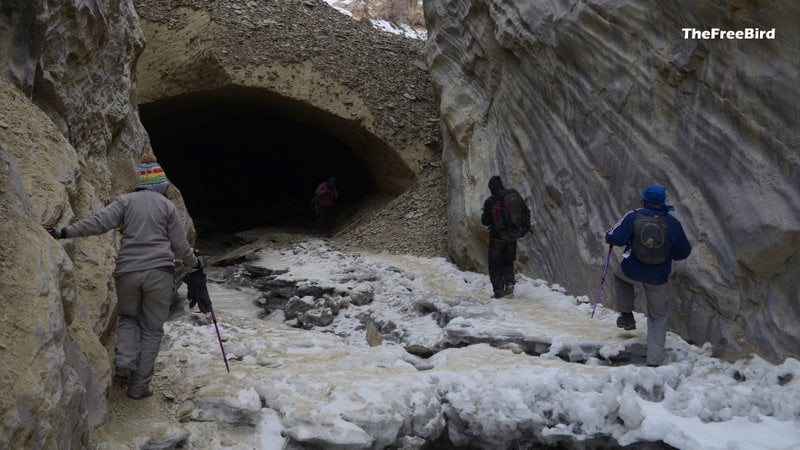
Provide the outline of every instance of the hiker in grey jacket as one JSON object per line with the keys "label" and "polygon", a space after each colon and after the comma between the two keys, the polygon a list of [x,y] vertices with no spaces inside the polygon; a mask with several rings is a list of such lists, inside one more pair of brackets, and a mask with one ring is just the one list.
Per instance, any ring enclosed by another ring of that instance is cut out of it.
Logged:
{"label": "hiker in grey jacket", "polygon": [[167,318],[175,281],[174,259],[182,260],[188,267],[201,268],[204,264],[202,258],[196,257],[187,241],[186,230],[175,205],[164,195],[169,183],[153,153],[146,153],[139,168],[135,191],[121,196],[96,214],[58,230],[45,226],[54,238],[60,239],[103,234],[113,229],[121,228],[122,240],[114,273],[118,302],[118,340],[115,352],[115,379],[127,385],[127,396],[137,399],[152,395],[149,384],[153,377],[154,365],[163,334],[163,325]]}

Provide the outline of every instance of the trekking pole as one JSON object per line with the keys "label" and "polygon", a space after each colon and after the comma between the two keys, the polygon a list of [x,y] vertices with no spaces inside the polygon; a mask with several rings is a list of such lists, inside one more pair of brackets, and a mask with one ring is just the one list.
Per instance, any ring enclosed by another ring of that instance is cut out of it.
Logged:
{"label": "trekking pole", "polygon": [[613,246],[609,244],[609,249],[605,263],[603,272],[601,280],[598,291],[593,303],[592,309],[591,318],[593,318],[597,304],[599,303],[607,274],[609,263],[613,248]]}
{"label": "trekking pole", "polygon": [[210,307],[210,311],[215,328],[222,354],[225,364],[227,372],[230,373],[230,371],[225,351],[221,337],[213,307]]}

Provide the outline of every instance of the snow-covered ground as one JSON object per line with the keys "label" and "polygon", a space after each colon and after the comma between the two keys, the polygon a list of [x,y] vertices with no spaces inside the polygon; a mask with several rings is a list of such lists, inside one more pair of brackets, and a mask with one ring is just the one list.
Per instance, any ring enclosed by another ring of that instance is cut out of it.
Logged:
{"label": "snow-covered ground", "polygon": [[[681,449],[800,448],[800,362],[792,358],[777,366],[755,357],[730,364],[710,356],[710,349],[691,346],[672,333],[667,338],[667,364],[657,368],[644,367],[645,318],[637,314],[637,331],[623,332],[614,325],[616,314],[600,306],[591,320],[589,299],[567,295],[561,287],[519,276],[515,298],[491,300],[487,275],[460,271],[444,260],[406,256],[346,254],[328,249],[321,241],[308,241],[283,250],[260,250],[253,265],[283,272],[277,279],[307,286],[334,288],[321,305],[341,306],[331,325],[305,330],[288,326],[279,310],[265,317],[257,302],[264,295],[258,290],[231,282],[209,284],[230,362],[231,374],[226,373],[209,317],[190,313],[168,323],[156,374],[171,387],[181,425],[169,432],[187,436],[191,448],[299,448],[297,441],[326,448],[416,448],[445,436],[453,445],[496,449],[515,448],[544,443],[624,444],[657,440]],[[372,319],[383,335],[383,344],[369,347],[364,323]],[[409,353],[404,346],[416,344],[439,351],[427,360]],[[370,293],[374,300],[360,307],[345,300],[354,293]]]}

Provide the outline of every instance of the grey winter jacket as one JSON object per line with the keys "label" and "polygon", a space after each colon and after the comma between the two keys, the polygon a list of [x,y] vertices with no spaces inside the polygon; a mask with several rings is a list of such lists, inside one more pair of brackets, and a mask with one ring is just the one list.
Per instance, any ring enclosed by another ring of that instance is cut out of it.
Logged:
{"label": "grey winter jacket", "polygon": [[139,190],[119,197],[99,212],[64,228],[67,238],[102,234],[116,228],[122,227],[122,241],[116,263],[114,275],[162,267],[170,267],[174,265],[173,259],[180,259],[191,268],[198,263],[187,241],[186,231],[175,205],[162,194],[148,190]]}

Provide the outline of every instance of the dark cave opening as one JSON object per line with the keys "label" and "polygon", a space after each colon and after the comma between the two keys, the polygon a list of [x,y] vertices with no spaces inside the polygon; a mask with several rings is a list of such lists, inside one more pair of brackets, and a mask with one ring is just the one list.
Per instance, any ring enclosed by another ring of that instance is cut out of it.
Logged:
{"label": "dark cave opening", "polygon": [[[316,218],[311,202],[316,186],[330,177],[335,177],[340,196],[336,206],[336,224],[340,226],[356,213],[359,206],[382,193],[368,164],[355,149],[336,136],[320,129],[335,126],[335,120],[313,111],[300,111],[271,97],[247,91],[218,91],[174,97],[140,105],[141,120],[149,134],[153,148],[168,177],[181,191],[200,234],[218,231],[234,231],[267,226],[286,226],[310,231],[314,229]],[[323,122],[328,125],[320,127],[313,126]]]}

